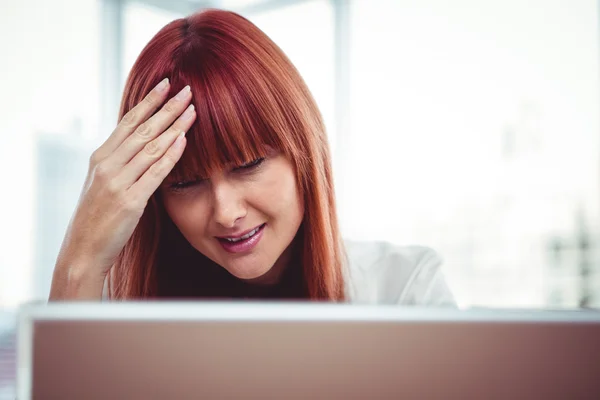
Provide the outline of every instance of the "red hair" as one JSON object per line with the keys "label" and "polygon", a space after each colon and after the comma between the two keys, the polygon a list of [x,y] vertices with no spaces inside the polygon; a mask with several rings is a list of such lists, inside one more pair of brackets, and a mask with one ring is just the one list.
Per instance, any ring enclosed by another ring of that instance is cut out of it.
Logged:
{"label": "red hair", "polygon": [[[171,82],[171,97],[187,84],[191,86],[197,118],[187,135],[187,148],[169,177],[174,179],[207,176],[231,163],[241,164],[265,155],[269,146],[281,151],[293,163],[298,189],[305,208],[303,221],[295,239],[301,274],[296,277],[304,288],[299,296],[315,300],[343,301],[345,253],[338,226],[330,154],[323,121],[315,102],[300,74],[277,45],[252,23],[236,13],[218,10],[205,10],[191,16],[173,21],[160,30],[141,52],[127,79],[119,114],[119,120],[166,76]],[[201,287],[193,291],[195,297],[237,295],[234,280],[221,279],[210,260],[192,249],[167,216],[157,190],[150,199],[140,222],[112,268],[109,280],[109,297],[119,299],[138,299],[166,296],[162,281],[170,279],[171,296],[193,292],[184,288],[191,279],[174,278],[168,271],[176,267],[181,271],[212,270],[213,275],[203,275]],[[193,268],[182,265],[194,262]]]}

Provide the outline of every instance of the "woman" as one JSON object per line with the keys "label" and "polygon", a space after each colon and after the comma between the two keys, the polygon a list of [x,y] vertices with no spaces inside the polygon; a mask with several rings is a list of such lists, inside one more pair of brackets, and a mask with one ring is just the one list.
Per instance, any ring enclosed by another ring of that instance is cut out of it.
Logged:
{"label": "woman", "polygon": [[169,23],[146,46],[133,67],[126,84],[117,127],[104,144],[93,153],[86,183],[57,260],[49,299],[100,299],[104,296],[113,299],[184,298],[231,298],[300,299],[434,305],[454,304],[439,270],[440,259],[429,249],[417,247],[396,247],[386,243],[357,243],[341,240],[338,226],[329,149],[322,118],[304,81],[280,49],[259,29],[243,17],[230,12],[209,10]]}

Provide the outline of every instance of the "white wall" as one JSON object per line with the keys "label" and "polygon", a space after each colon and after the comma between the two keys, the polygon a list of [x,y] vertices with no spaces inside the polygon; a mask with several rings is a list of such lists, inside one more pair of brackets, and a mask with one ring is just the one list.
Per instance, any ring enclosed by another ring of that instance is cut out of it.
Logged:
{"label": "white wall", "polygon": [[0,306],[15,305],[33,296],[31,273],[34,262],[35,217],[34,213],[37,183],[35,175],[34,148],[36,135],[44,132],[57,134],[80,133],[88,137],[96,134],[99,92],[98,71],[99,62],[98,11],[99,3],[94,0],[27,0],[2,3],[0,15],[0,48],[3,52],[0,67],[2,94],[0,98],[0,230]]}

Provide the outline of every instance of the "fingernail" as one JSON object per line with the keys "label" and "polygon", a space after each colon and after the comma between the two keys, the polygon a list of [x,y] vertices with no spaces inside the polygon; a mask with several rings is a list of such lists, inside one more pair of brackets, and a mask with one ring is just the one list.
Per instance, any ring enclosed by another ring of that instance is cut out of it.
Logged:
{"label": "fingernail", "polygon": [[183,117],[184,120],[187,120],[191,118],[194,112],[194,105],[192,104],[190,104],[185,111],[182,117]]}
{"label": "fingernail", "polygon": [[169,80],[168,78],[164,78],[156,87],[156,89],[158,92],[162,92],[167,88]]}
{"label": "fingernail", "polygon": [[178,100],[182,100],[186,97],[190,90],[190,86],[188,85],[187,85],[176,95],[176,99]]}

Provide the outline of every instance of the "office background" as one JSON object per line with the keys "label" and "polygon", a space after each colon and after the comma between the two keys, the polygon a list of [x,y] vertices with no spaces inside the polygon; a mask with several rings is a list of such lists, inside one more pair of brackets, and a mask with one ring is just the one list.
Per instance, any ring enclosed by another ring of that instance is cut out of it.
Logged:
{"label": "office background", "polygon": [[143,46],[167,22],[205,7],[220,7],[237,11],[257,24],[286,52],[305,78],[324,115],[332,148],[342,231],[347,238],[432,246],[444,257],[444,270],[461,306],[518,307],[583,307],[600,305],[600,192],[600,154],[599,13],[597,0],[503,0],[225,0],[221,1],[163,0],[33,0],[2,2],[1,23],[2,73],[0,171],[0,306],[12,308],[25,301],[47,298],[55,258],[80,192],[91,151],[109,135],[116,122],[116,112],[126,75]]}
{"label": "office background", "polygon": [[15,308],[26,301],[47,299],[55,259],[84,180],[89,155],[113,130],[122,87],[132,63],[148,40],[167,22],[208,6],[234,10],[251,19],[281,47],[300,70],[324,115],[332,148],[342,232],[347,238],[432,246],[443,256],[445,274],[461,306],[552,308],[600,307],[600,12],[598,0],[226,0],[216,1],[170,0],[3,0],[0,4],[1,89],[0,104],[0,346],[0,398],[14,398],[15,358],[14,344]]}

